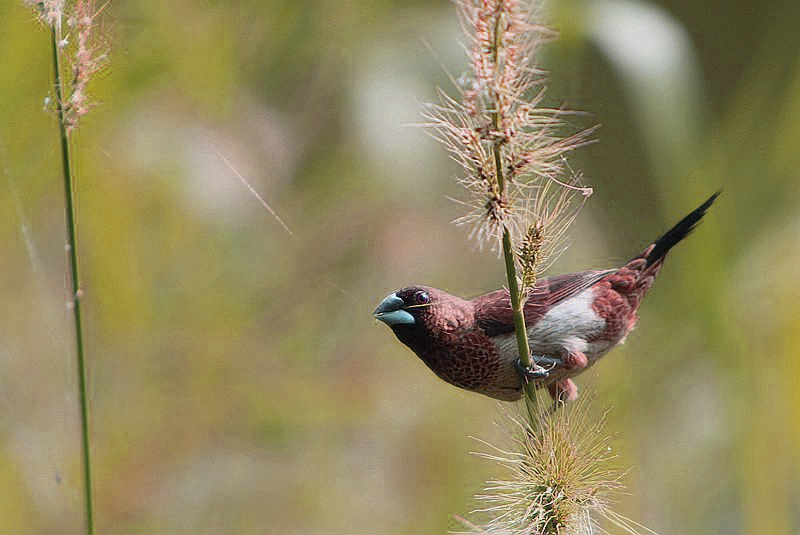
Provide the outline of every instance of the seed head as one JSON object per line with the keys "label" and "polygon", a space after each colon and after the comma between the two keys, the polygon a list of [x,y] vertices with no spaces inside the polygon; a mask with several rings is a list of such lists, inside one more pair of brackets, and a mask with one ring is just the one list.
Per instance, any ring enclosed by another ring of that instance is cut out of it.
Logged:
{"label": "seed head", "polygon": [[604,432],[605,418],[591,419],[589,396],[584,395],[578,401],[559,407],[556,411],[543,399],[527,400],[527,419],[509,411],[504,412],[500,425],[507,437],[508,447],[499,448],[488,445],[490,452],[477,455],[503,465],[508,471],[508,479],[489,481],[477,500],[485,505],[470,514],[477,519],[491,517],[487,522],[464,522],[472,530],[468,533],[530,535],[590,535],[598,531],[597,521],[604,517],[630,534],[653,532],[612,512],[613,497],[624,489],[621,479],[625,472],[615,468],[610,436]]}
{"label": "seed head", "polygon": [[[423,115],[435,138],[442,142],[463,171],[457,180],[467,193],[467,199],[458,201],[466,207],[466,214],[455,221],[470,226],[469,236],[481,246],[486,242],[499,251],[503,232],[508,229],[519,255],[525,247],[523,243],[531,228],[536,227],[540,244],[535,255],[536,263],[528,262],[530,270],[546,266],[555,245],[592,189],[583,187],[575,174],[567,171],[565,155],[572,150],[587,143],[591,128],[563,137],[559,133],[566,110],[543,107],[545,73],[535,64],[535,55],[541,45],[553,37],[553,31],[531,22],[532,11],[523,8],[518,0],[458,0],[456,4],[470,45],[467,71],[457,79],[458,97],[453,97],[440,90],[438,102],[423,107]],[[530,271],[527,281],[535,281],[536,271]],[[518,259],[522,272],[526,263]]]}
{"label": "seed head", "polygon": [[92,108],[94,103],[87,91],[88,83],[108,65],[110,47],[109,40],[101,25],[101,15],[108,3],[98,9],[94,0],[76,0],[69,2],[62,0],[26,0],[26,4],[33,8],[40,22],[52,30],[61,60],[66,67],[61,73],[62,87],[55,92],[61,95],[60,99],[49,99],[53,106],[60,108],[67,131],[71,131],[77,127],[80,118]]}

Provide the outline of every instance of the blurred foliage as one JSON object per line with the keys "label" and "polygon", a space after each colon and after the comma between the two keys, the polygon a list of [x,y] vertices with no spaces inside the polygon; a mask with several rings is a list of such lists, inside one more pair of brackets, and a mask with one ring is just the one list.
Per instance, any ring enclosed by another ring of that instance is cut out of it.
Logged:
{"label": "blurred foliage", "polygon": [[[457,76],[463,64],[457,20],[448,2],[322,0],[249,2],[135,0],[110,6],[114,50],[111,69],[92,86],[102,104],[86,117],[76,137],[81,257],[85,274],[98,533],[445,533],[452,515],[473,508],[472,494],[499,468],[466,453],[481,447],[469,437],[495,439],[493,403],[440,382],[384,328],[373,326],[369,312],[387,292],[411,282],[428,283],[468,297],[496,288],[503,282],[501,262],[491,253],[474,251],[461,229],[447,223],[460,213],[445,197],[458,195],[447,156],[420,130],[403,126],[418,120],[416,101],[430,100],[436,86],[450,87],[443,65]],[[552,73],[550,99],[590,113],[573,119],[583,127],[599,122],[598,141],[571,161],[596,190],[553,272],[612,266],[625,260],[719,187],[726,191],[699,230],[672,254],[641,311],[643,319],[627,343],[596,368],[596,407],[614,407],[607,417],[630,489],[618,510],[661,533],[779,534],[800,532],[800,367],[794,357],[800,340],[800,280],[795,271],[800,255],[800,9],[794,0],[767,3],[669,0],[646,2],[558,0],[543,13],[562,34],[542,59]],[[20,2],[0,4],[0,171],[0,223],[2,229],[0,338],[0,533],[81,533],[79,447],[72,337],[66,312],[66,262],[55,121],[42,111],[51,73],[47,37]],[[216,151],[246,176],[293,231],[290,236],[249,194]],[[663,36],[667,56],[646,53]],[[628,52],[642,52],[646,61],[631,63]]]}

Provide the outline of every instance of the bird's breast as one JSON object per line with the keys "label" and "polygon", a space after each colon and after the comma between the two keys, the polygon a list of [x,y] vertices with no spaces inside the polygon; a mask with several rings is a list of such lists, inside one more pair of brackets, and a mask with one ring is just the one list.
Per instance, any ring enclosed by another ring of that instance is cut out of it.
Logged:
{"label": "bird's breast", "polygon": [[441,333],[434,342],[416,353],[435,374],[453,385],[470,390],[483,391],[487,386],[496,382],[498,375],[502,373],[501,362],[493,344],[480,330],[472,329],[451,333]]}

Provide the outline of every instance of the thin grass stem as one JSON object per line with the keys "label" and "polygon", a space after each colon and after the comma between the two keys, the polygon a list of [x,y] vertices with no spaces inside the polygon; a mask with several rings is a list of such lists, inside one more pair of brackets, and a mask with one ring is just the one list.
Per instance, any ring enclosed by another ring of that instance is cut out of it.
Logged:
{"label": "thin grass stem", "polygon": [[81,312],[81,301],[82,293],[79,270],[77,247],[77,228],[75,214],[74,191],[69,134],[65,119],[63,82],[61,61],[60,38],[56,27],[51,27],[51,36],[53,51],[55,102],[59,126],[64,185],[67,234],[67,247],[72,291],[70,307],[73,313],[76,342],[81,429],[82,464],[86,530],[88,535],[94,535],[94,518],[93,509],[90,442],[86,367]]}
{"label": "thin grass stem", "polygon": [[[503,254],[514,321],[515,333],[520,361],[523,367],[531,368],[530,350],[524,313],[524,305],[517,278],[514,248],[509,230],[505,225],[503,229],[502,242]],[[505,180],[502,165],[502,157],[500,143],[495,143],[494,153],[497,182],[501,199],[504,193]],[[535,386],[530,382],[526,382],[524,388],[527,396],[531,400],[535,399]],[[493,117],[497,131],[498,113],[494,112]]]}
{"label": "thin grass stem", "polygon": [[[503,232],[502,242],[503,246],[503,254],[509,288],[509,292],[514,320],[515,332],[520,361],[523,367],[530,368],[532,364],[530,356],[530,352],[524,313],[524,304],[517,279],[513,247],[510,234],[507,228]],[[524,387],[527,397],[531,400],[535,400],[535,385],[531,382],[527,382]]]}
{"label": "thin grass stem", "polygon": [[[515,328],[515,333],[518,349],[520,362],[526,368],[530,368],[531,364],[530,352],[524,313],[524,304],[517,279],[514,245],[508,228],[504,223],[502,231],[502,247]],[[496,177],[499,195],[502,200],[505,194],[505,179],[503,165],[502,144],[501,140],[495,140],[493,150]],[[500,27],[502,17],[498,16],[495,20],[494,37],[491,53],[496,64],[499,53],[497,49],[501,46]],[[494,102],[495,108],[491,114],[494,131],[500,133],[500,98],[498,94]],[[533,401],[535,394],[535,386],[530,382],[526,382],[524,388],[529,399]]]}

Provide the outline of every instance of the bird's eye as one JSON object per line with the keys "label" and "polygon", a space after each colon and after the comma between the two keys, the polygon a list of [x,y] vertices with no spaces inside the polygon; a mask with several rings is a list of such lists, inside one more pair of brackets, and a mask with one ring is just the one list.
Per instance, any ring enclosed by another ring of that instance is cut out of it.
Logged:
{"label": "bird's eye", "polygon": [[415,304],[420,305],[424,305],[430,303],[431,299],[429,294],[425,291],[419,291],[414,296],[414,300]]}

